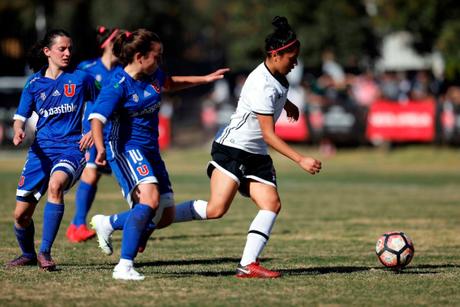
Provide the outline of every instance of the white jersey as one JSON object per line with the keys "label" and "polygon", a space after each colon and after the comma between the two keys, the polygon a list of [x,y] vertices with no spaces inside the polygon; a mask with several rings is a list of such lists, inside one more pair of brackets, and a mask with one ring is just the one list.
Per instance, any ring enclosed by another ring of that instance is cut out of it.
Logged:
{"label": "white jersey", "polygon": [[266,155],[268,154],[268,147],[263,138],[262,132],[257,118],[257,114],[268,115],[273,115],[274,123],[278,119],[285,105],[287,98],[288,87],[284,86],[273,76],[263,62],[258,67],[251,72],[246,80],[242,89],[237,108],[231,117],[230,123],[221,132],[216,138],[215,142],[231,147],[237,148],[252,153]]}

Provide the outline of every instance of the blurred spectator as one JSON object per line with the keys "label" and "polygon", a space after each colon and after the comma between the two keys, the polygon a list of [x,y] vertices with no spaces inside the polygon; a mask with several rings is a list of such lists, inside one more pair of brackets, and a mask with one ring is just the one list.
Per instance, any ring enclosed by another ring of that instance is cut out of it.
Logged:
{"label": "blurred spectator", "polygon": [[373,73],[369,70],[364,73],[355,77],[351,81],[351,92],[357,104],[364,107],[369,107],[376,99],[380,97],[381,93],[377,83],[374,78]]}
{"label": "blurred spectator", "polygon": [[335,61],[335,57],[334,53],[330,50],[325,50],[322,55],[322,70],[324,74],[329,75],[332,80],[335,88],[344,88],[345,86],[345,74],[343,69],[342,66]]}
{"label": "blurred spectator", "polygon": [[427,71],[418,71],[415,75],[411,88],[410,95],[411,100],[423,100],[427,99],[432,98],[435,91],[434,84],[431,77]]}

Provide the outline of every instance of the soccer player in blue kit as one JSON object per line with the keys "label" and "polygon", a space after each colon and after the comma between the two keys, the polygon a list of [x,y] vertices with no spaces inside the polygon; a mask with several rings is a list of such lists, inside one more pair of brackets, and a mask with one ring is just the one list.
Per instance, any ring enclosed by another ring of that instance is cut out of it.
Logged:
{"label": "soccer player in blue kit", "polygon": [[[158,116],[162,90],[171,91],[211,82],[223,78],[228,69],[220,69],[208,75],[202,76],[166,76],[159,67],[163,52],[163,46],[159,37],[154,33],[144,29],[140,29],[134,32],[120,34],[114,41],[113,51],[125,68],[116,72],[113,76],[109,85],[103,88],[97,99],[89,118],[97,151],[96,164],[105,165],[108,161],[125,197],[132,209],[106,218],[101,215],[94,216],[91,222],[97,233],[100,246],[107,243],[97,230],[103,226],[112,230],[123,229],[123,234],[120,260],[113,272],[112,278],[126,280],[143,280],[144,276],[137,272],[133,266],[141,238],[153,220],[155,224],[164,226],[170,224],[174,217],[174,206],[173,193],[167,170],[159,152],[158,137]],[[110,123],[110,134],[104,141],[103,128],[106,123]],[[112,253],[111,248],[107,253]]]}
{"label": "soccer player in blue kit", "polygon": [[[97,166],[94,161],[96,156],[96,149],[93,145],[88,151],[87,156],[87,162],[82,174],[76,191],[75,206],[75,213],[70,225],[67,230],[66,235],[69,241],[76,243],[85,241],[95,236],[95,231],[88,228],[86,222],[87,215],[93,203],[97,189],[97,185],[102,174],[111,174],[111,169],[107,164],[105,167]],[[99,90],[108,83],[113,72],[117,69],[122,69],[112,51],[113,41],[120,31],[118,28],[110,29],[100,25],[97,30],[97,36],[98,46],[103,52],[99,58],[82,62],[78,65],[78,69],[85,71],[94,77]],[[91,111],[94,102],[89,101],[86,106],[83,127],[85,132],[90,131],[90,124],[87,119]]]}
{"label": "soccer player in blue kit", "polygon": [[[14,120],[14,133],[13,144],[19,146],[25,138],[24,126],[26,121],[34,111],[38,114],[38,121],[36,126],[35,139],[31,146],[17,187],[14,229],[22,254],[8,263],[6,267],[13,267],[38,264],[41,269],[49,271],[55,270],[56,265],[51,256],[51,249],[59,228],[64,211],[64,192],[70,189],[78,179],[85,164],[83,151],[94,143],[90,133],[82,135],[82,118],[86,101],[95,99],[96,91],[94,79],[83,71],[69,69],[72,50],[72,41],[68,33],[63,30],[51,30],[32,49],[30,63],[35,72],[26,82]],[[38,202],[46,192],[47,200],[44,209],[42,240],[38,255],[35,250],[34,241],[35,228],[32,217]]]}

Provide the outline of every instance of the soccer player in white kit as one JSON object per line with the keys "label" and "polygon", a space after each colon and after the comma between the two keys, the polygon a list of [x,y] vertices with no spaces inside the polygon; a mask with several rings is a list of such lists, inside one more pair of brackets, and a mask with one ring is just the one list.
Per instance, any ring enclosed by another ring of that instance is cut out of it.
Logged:
{"label": "soccer player in white kit", "polygon": [[250,197],[260,210],[250,225],[246,243],[236,276],[242,278],[276,278],[282,275],[278,272],[267,269],[260,265],[258,258],[267,242],[281,206],[281,201],[277,190],[275,169],[268,153],[268,145],[295,162],[304,170],[313,175],[321,171],[321,162],[311,157],[305,156],[295,150],[275,134],[275,123],[284,108],[291,120],[298,120],[299,109],[286,98],[289,86],[286,76],[297,63],[300,43],[285,17],[275,17],[272,22],[275,29],[265,40],[266,59],[250,73],[242,89],[237,108],[228,125],[215,138],[212,148],[212,160],[208,166],[207,172],[210,179],[210,201],[193,200],[182,203],[176,206],[175,222],[195,220],[217,219],[226,214],[238,190],[243,196]]}

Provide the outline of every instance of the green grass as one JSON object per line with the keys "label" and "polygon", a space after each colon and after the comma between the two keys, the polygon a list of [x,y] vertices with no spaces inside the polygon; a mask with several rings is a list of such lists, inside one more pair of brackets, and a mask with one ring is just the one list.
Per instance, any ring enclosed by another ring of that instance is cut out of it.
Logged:
{"label": "green grass", "polygon": [[[66,196],[66,213],[53,249],[53,255],[58,264],[59,272],[41,272],[36,267],[11,270],[0,269],[0,305],[69,306],[151,305],[160,306],[177,305],[200,306],[214,305],[225,306],[245,305],[256,306],[288,305],[292,306],[331,305],[458,305],[460,300],[460,152],[454,149],[417,146],[402,148],[389,152],[371,149],[345,150],[330,158],[323,158],[324,169],[319,176],[309,176],[288,160],[273,153],[283,207],[262,258],[264,265],[282,271],[285,276],[276,280],[237,280],[233,275],[245,242],[246,232],[258,209],[248,200],[238,195],[226,216],[222,220],[176,224],[156,232],[149,242],[146,251],[136,259],[138,269],[147,276],[144,282],[121,282],[111,279],[111,272],[118,259],[121,241],[121,232],[114,235],[115,254],[108,257],[98,251],[96,240],[81,244],[71,244],[65,240],[65,230],[73,214],[74,190]],[[192,198],[208,198],[209,182],[204,171],[208,158],[205,150],[172,150],[164,153],[174,187],[176,202]],[[0,219],[0,262],[5,263],[19,253],[12,227],[16,183],[24,160],[24,152],[0,152],[0,209],[4,213]],[[399,274],[383,268],[375,257],[374,244],[381,233],[391,230],[403,230],[413,239],[416,252],[412,263]],[[109,214],[128,208],[113,178],[103,177],[91,214],[99,213]],[[36,247],[41,241],[42,201],[34,217],[36,224]],[[308,153],[319,157],[314,148],[300,148]]]}

